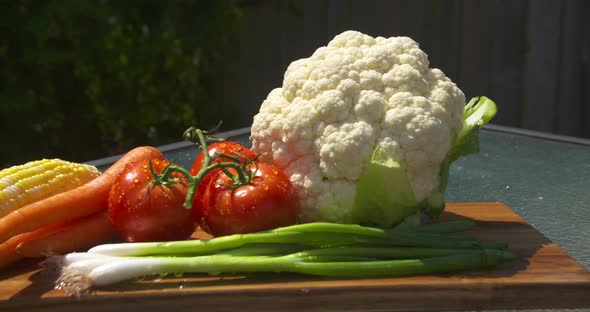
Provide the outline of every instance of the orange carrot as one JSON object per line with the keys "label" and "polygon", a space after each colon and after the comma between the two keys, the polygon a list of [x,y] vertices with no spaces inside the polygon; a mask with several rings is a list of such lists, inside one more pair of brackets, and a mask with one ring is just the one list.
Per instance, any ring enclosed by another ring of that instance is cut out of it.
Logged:
{"label": "orange carrot", "polygon": [[97,178],[79,187],[30,204],[12,212],[0,219],[0,242],[4,242],[13,236],[38,229],[50,225],[84,217],[107,209],[109,192],[117,176],[124,168],[127,163],[142,159],[163,158],[162,153],[154,147],[142,146],[128,152]]}
{"label": "orange carrot", "polygon": [[54,233],[59,230],[59,228],[63,226],[62,224],[57,224],[42,228],[32,232],[23,233],[12,237],[6,241],[0,244],[0,268],[7,266],[19,260],[25,257],[16,251],[17,246],[26,241],[37,238],[43,237],[50,234]]}
{"label": "orange carrot", "polygon": [[105,242],[113,238],[117,235],[115,230],[111,223],[106,211],[104,211],[81,219],[67,225],[52,233],[35,238],[25,240],[19,243],[16,248],[18,254],[24,257],[31,258],[35,258],[42,257],[48,254],[63,254],[76,251],[80,251]]}
{"label": "orange carrot", "polygon": [[16,248],[18,244],[20,244],[22,238],[30,233],[25,233],[13,237],[1,244],[0,245],[0,269],[22,259],[24,257],[16,252]]}

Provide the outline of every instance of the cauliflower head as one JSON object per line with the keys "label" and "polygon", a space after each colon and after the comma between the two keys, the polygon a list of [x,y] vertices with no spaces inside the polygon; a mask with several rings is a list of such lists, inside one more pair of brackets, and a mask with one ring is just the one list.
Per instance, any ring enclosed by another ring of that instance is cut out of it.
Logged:
{"label": "cauliflower head", "polygon": [[[375,38],[356,31],[347,31],[338,35],[324,47],[320,47],[309,57],[292,62],[285,72],[282,87],[271,91],[255,116],[251,128],[252,150],[258,154],[261,161],[270,162],[285,171],[299,192],[302,210],[300,216],[302,222],[323,221],[345,223],[371,223],[382,226],[393,226],[412,214],[435,193],[440,193],[446,159],[457,135],[463,127],[465,100],[463,92],[439,69],[429,68],[428,58],[415,41],[407,37]],[[394,216],[384,214],[383,209],[398,211]]]}

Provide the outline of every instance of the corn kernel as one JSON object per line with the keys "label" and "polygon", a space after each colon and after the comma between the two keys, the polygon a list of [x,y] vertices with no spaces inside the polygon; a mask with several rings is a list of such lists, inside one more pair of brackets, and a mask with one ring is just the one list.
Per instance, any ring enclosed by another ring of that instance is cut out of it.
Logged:
{"label": "corn kernel", "polygon": [[0,217],[29,204],[57,194],[80,186],[101,175],[96,167],[84,164],[70,162],[59,159],[44,159],[42,160],[32,161],[25,164],[4,169],[0,171]]}

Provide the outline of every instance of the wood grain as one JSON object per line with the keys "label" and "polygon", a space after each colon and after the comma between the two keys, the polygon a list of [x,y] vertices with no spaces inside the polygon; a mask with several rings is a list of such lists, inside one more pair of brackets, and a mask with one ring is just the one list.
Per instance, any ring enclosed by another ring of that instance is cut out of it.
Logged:
{"label": "wood grain", "polygon": [[476,220],[478,225],[473,232],[486,241],[507,241],[511,244],[509,249],[520,256],[520,260],[503,264],[494,270],[476,271],[460,274],[429,275],[399,278],[355,279],[333,279],[310,277],[292,274],[262,274],[215,277],[196,275],[134,281],[98,290],[87,296],[71,297],[60,291],[52,289],[52,277],[37,269],[34,263],[23,263],[7,272],[0,273],[0,311],[93,311],[114,309],[118,310],[129,309],[145,311],[213,309],[217,311],[242,311],[246,310],[267,311],[286,310],[333,311],[429,311],[475,309],[558,308],[571,308],[590,307],[590,273],[556,245],[548,240],[509,208],[501,203],[450,203],[443,217],[446,220],[468,218]]}

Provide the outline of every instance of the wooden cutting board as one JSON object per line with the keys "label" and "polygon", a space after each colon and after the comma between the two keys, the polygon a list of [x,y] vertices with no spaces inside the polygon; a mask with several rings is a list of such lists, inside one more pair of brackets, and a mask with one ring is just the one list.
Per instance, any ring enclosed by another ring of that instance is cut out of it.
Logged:
{"label": "wooden cutting board", "polygon": [[242,311],[246,310],[265,311],[393,311],[540,308],[571,308],[590,307],[590,273],[506,206],[499,203],[449,203],[442,219],[449,220],[468,218],[477,221],[477,227],[473,231],[485,241],[509,241],[509,250],[520,256],[519,260],[505,263],[494,269],[460,274],[430,275],[398,278],[334,279],[311,277],[292,274],[261,274],[218,277],[199,275],[187,275],[182,277],[150,278],[139,281],[132,281],[96,291],[89,295],[78,297],[72,297],[53,289],[52,278],[36,268],[35,263],[23,263],[7,272],[0,273],[0,311],[94,311],[103,310],[122,311],[126,309],[137,311],[176,311],[187,310]]}

